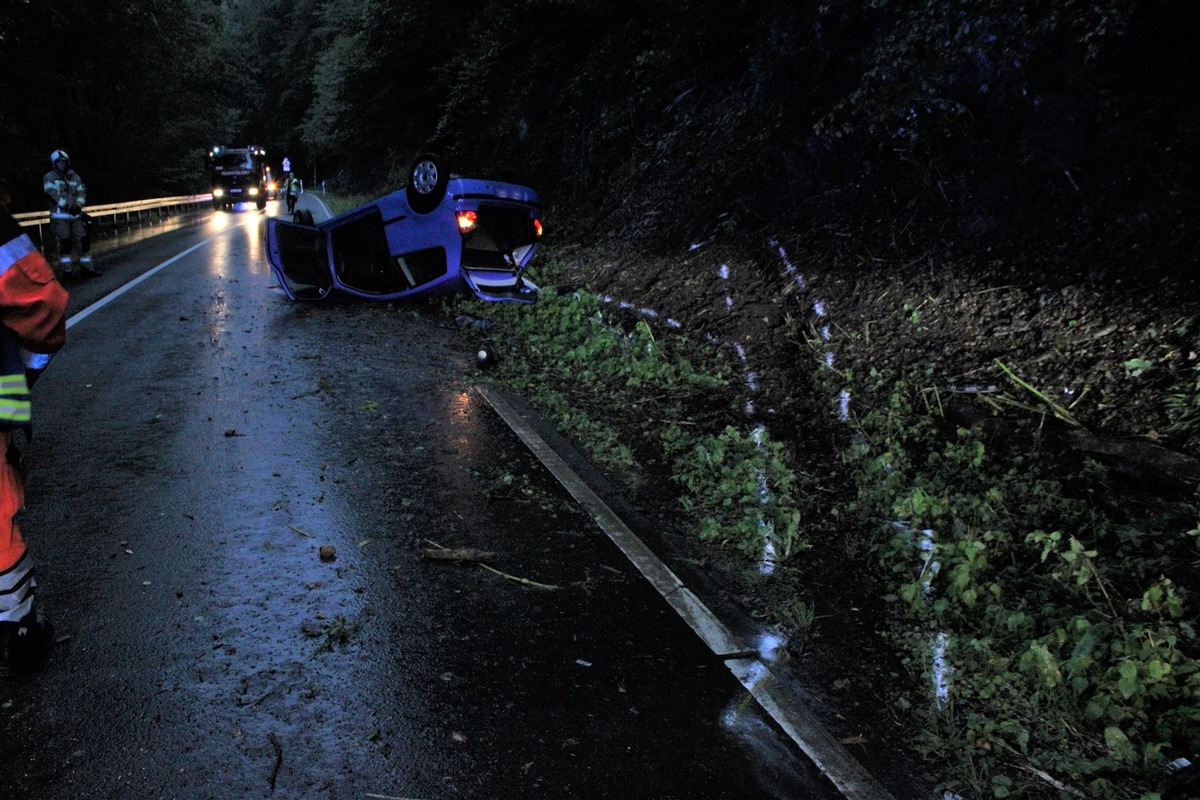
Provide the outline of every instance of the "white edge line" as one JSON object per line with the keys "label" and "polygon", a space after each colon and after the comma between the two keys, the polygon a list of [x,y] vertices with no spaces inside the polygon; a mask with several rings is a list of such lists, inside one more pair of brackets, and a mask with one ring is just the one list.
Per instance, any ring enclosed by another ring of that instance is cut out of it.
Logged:
{"label": "white edge line", "polygon": [[[123,285],[94,303],[78,312],[67,320],[65,328],[69,329],[122,295],[172,264],[195,251],[228,232],[233,228],[228,228],[203,240],[154,267],[136,278]],[[243,227],[251,223],[245,222],[233,227]],[[254,222],[258,222],[257,217]]]}
{"label": "white edge line", "polygon": [[[539,460],[588,512],[609,537],[716,655],[725,657],[726,666],[766,712],[848,800],[894,800],[893,796],[875,780],[838,740],[825,730],[802,703],[779,689],[779,681],[760,659],[729,657],[729,650],[737,650],[737,639],[716,617],[641,541],[540,436],[535,432],[505,399],[483,386],[475,386],[476,390]],[[680,595],[686,596],[687,602],[679,603]],[[703,624],[697,625],[696,615],[703,619]]]}

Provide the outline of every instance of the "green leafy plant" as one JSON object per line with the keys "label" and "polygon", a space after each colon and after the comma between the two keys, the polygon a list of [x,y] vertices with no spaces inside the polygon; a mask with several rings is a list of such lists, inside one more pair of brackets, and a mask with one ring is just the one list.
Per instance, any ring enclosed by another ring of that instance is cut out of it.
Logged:
{"label": "green leafy plant", "polygon": [[1141,358],[1133,358],[1124,362],[1124,367],[1131,376],[1137,378],[1145,374],[1154,368],[1154,362]]}
{"label": "green leafy plant", "polygon": [[[1199,706],[1189,699],[1200,682],[1200,645],[1195,632],[1197,608],[1175,576],[1194,556],[1194,525],[1187,513],[1120,523],[1031,462],[1015,466],[993,457],[977,432],[961,428],[948,430],[928,414],[908,380],[898,379],[877,409],[857,417],[857,434],[847,453],[848,476],[859,488],[857,498],[839,511],[844,522],[878,528],[875,556],[894,578],[893,593],[914,627],[894,634],[914,677],[912,705],[929,708],[920,749],[949,768],[948,786],[977,796],[1040,797],[1046,793],[1041,774],[1089,798],[1140,798],[1173,755],[1188,754],[1200,745]],[[949,696],[944,708],[927,700],[934,662],[930,643],[936,632],[949,646],[944,654],[951,667]],[[1086,486],[1103,480],[1103,472],[1086,466],[1086,479],[1065,476]]]}

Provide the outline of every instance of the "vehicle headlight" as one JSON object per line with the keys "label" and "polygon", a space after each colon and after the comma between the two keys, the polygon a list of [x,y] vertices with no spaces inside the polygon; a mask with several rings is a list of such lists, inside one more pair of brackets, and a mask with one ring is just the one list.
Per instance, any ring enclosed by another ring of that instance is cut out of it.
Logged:
{"label": "vehicle headlight", "polygon": [[213,189],[212,193],[214,197],[222,197],[225,193],[223,188],[218,187]]}
{"label": "vehicle headlight", "polygon": [[249,195],[253,196],[257,195],[259,191],[258,188],[259,187],[251,186],[248,191]]}

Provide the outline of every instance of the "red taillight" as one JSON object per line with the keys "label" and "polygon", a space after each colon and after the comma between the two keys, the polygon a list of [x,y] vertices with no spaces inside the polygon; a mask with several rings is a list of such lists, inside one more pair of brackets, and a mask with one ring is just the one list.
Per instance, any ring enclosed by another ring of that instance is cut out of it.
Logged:
{"label": "red taillight", "polygon": [[533,226],[536,236],[540,238],[543,234],[543,227],[542,223],[540,219],[534,218],[533,221]]}
{"label": "red taillight", "polygon": [[477,224],[477,212],[470,210],[456,212],[456,219],[461,234],[466,234],[474,230]]}

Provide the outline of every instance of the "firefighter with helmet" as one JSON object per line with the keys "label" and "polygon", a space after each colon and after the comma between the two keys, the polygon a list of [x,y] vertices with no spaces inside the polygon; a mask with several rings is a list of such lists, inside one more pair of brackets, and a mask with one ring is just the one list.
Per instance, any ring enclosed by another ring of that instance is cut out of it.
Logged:
{"label": "firefighter with helmet", "polygon": [[85,274],[95,274],[90,249],[90,239],[84,221],[83,207],[86,202],[86,187],[79,175],[71,168],[69,155],[65,150],[57,149],[50,156],[52,169],[44,175],[44,189],[49,205],[51,229],[58,243],[59,267],[65,275],[73,272],[73,254],[77,247],[79,255],[79,266]]}

